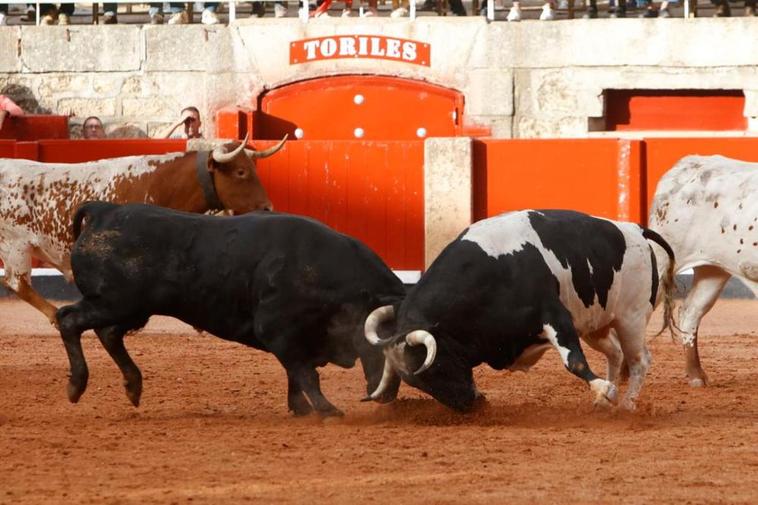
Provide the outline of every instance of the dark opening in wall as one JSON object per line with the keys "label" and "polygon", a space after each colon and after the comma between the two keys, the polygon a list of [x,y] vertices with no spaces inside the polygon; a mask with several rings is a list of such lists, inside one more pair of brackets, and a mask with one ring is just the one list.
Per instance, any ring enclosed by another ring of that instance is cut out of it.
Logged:
{"label": "dark opening in wall", "polygon": [[594,121],[595,128],[610,131],[673,130],[705,130],[710,131],[747,130],[747,119],[744,115],[745,96],[741,90],[606,90],[604,94],[605,102],[605,121]]}

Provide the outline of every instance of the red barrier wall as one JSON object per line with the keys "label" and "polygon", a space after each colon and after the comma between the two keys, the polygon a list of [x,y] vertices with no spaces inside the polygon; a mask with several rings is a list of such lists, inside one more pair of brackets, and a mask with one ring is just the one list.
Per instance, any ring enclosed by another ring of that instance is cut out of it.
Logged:
{"label": "red barrier wall", "polygon": [[68,116],[62,115],[28,115],[24,116],[13,116],[6,118],[0,133],[0,139],[30,140],[47,139],[68,139],[69,135],[68,126]]}
{"label": "red barrier wall", "polygon": [[[276,155],[259,161],[258,170],[276,210],[314,217],[339,231],[358,238],[379,254],[392,268],[402,270],[417,270],[423,267],[424,236],[423,195],[423,141],[299,141],[289,143]],[[255,149],[263,149],[272,145],[274,141],[255,141]]]}
{"label": "red barrier wall", "polygon": [[477,220],[507,211],[528,208],[552,208],[573,209],[608,218],[638,221],[642,218],[642,206],[644,201],[641,165],[641,142],[637,140],[599,139],[482,139],[474,142],[474,218]]}
{"label": "red barrier wall", "polygon": [[[758,138],[653,138],[641,140],[605,139],[479,139],[473,141],[473,218],[477,220],[506,211],[527,208],[560,208],[573,209],[600,216],[645,223],[657,180],[686,154],[719,154],[758,163]],[[424,245],[423,141],[289,141],[278,155],[259,161],[259,173],[277,210],[310,216],[365,242],[395,269],[422,269]],[[35,142],[0,141],[0,156],[22,157],[50,162],[78,162],[122,155],[157,153],[185,150],[185,140],[126,139],[122,140],[50,140]],[[272,146],[276,141],[256,141],[252,144],[257,150]]]}

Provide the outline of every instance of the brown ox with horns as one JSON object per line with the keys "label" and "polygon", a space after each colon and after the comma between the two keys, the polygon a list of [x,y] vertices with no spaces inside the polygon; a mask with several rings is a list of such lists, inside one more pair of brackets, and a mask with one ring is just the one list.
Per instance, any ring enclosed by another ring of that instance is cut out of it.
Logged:
{"label": "brown ox with horns", "polygon": [[240,143],[230,143],[210,151],[179,152],[162,155],[132,156],[75,164],[50,164],[18,159],[0,159],[0,259],[4,263],[5,275],[0,280],[5,286],[46,315],[51,323],[55,324],[56,307],[36,292],[31,285],[32,258],[36,257],[58,269],[71,282],[70,251],[73,241],[71,226],[73,214],[81,203],[94,200],[122,203],[141,202],[191,212],[202,213],[211,210],[227,210],[237,213],[272,209],[272,205],[256,172],[255,159],[271,156],[283,147],[286,137],[276,145],[262,152],[245,149],[247,137]]}

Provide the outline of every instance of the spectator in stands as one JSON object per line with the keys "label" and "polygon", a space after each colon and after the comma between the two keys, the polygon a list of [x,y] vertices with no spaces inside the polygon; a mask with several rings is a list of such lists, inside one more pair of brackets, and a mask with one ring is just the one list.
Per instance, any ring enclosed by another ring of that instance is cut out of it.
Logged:
{"label": "spectator in stands", "polygon": [[[553,0],[549,0],[544,3],[539,19],[545,21],[555,19],[555,6]],[[522,17],[522,14],[519,0],[514,0],[511,8],[506,18],[510,22],[520,21]]]}
{"label": "spectator in stands", "polygon": [[[279,0],[274,3],[274,18],[281,18],[286,17],[288,9],[288,5],[286,1]],[[265,2],[251,2],[252,10],[251,17],[264,17],[265,13]]]}
{"label": "spectator in stands", "polygon": [[[168,20],[167,24],[189,24],[189,15],[186,9],[186,3],[170,2],[170,11],[171,15]],[[201,17],[202,24],[211,25],[218,24],[219,20],[216,12],[219,2],[208,2],[203,4],[203,9]],[[163,3],[150,3],[149,14],[150,20],[150,24],[163,24],[164,20],[164,16],[162,10]]]}
{"label": "spectator in stands", "polygon": [[[166,138],[185,138],[189,139],[202,138],[204,137],[200,131],[202,124],[199,111],[196,107],[192,106],[182,108],[180,121],[171,128],[165,137]],[[183,133],[174,133],[181,126],[185,127]]]}
{"label": "spectator in stands", "polygon": [[[466,16],[467,14],[461,0],[449,0],[448,4],[449,4],[451,10],[455,15],[462,16]],[[432,12],[437,10],[436,2],[442,0],[425,0],[422,6],[416,10],[421,11],[425,11]],[[514,6],[516,3],[514,1]]]}
{"label": "spectator in stands", "polygon": [[[189,21],[188,13],[186,11],[185,4],[178,2],[170,2],[170,16],[167,24],[187,24]],[[164,16],[162,10],[163,2],[160,3],[150,3],[149,11],[148,11],[150,19],[150,24],[164,24]]]}
{"label": "spectator in stands", "polygon": [[19,116],[24,115],[24,111],[12,100],[8,97],[4,95],[0,94],[0,130],[1,130],[7,116]]}
{"label": "spectator in stands", "polygon": [[0,26],[7,24],[6,17],[7,19],[9,4],[0,4]]}
{"label": "spectator in stands", "polygon": [[36,11],[35,4],[26,4],[27,8],[25,14],[21,16],[20,20],[26,22],[36,22]]}
{"label": "spectator in stands", "polygon": [[103,24],[117,24],[117,11],[118,3],[104,3],[103,6],[104,13],[103,18]]}
{"label": "spectator in stands", "polygon": [[[731,17],[731,10],[728,0],[711,0],[712,3],[717,6],[716,11],[714,15],[716,17]],[[745,10],[744,15],[748,17],[752,17],[756,15],[756,0],[745,0]]]}
{"label": "spectator in stands", "polygon": [[59,5],[61,6],[56,8],[55,4],[40,4],[40,10],[41,16],[40,25],[54,25],[56,22],[60,25],[70,25],[70,18],[73,14],[75,9],[75,3],[64,3]]}
{"label": "spectator in stands", "polygon": [[203,3],[204,7],[202,12],[201,19],[202,24],[210,25],[214,25],[219,23],[219,19],[216,13],[217,8],[219,4],[218,2],[212,2],[208,3]]}
{"label": "spectator in stands", "polygon": [[86,118],[83,124],[82,131],[82,137],[85,139],[102,139],[107,138],[103,125],[101,121],[97,116],[91,116]]}

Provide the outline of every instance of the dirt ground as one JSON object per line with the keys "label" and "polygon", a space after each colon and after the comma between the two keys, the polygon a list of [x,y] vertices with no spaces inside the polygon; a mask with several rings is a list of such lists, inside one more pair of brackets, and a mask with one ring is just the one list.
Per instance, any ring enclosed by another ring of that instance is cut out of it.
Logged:
{"label": "dirt ground", "polygon": [[[724,503],[756,504],[758,495],[758,301],[721,300],[701,329],[701,353],[712,387],[691,389],[683,378],[681,349],[666,336],[651,337],[660,320],[657,313],[648,330],[654,362],[637,413],[593,411],[589,389],[562,368],[557,353],[549,352],[529,374],[511,374],[480,367],[477,371],[479,388],[488,396],[490,405],[476,414],[458,415],[404,385],[398,401],[388,406],[360,403],[365,388],[359,369],[343,370],[330,365],[321,371],[324,394],[348,414],[342,420],[295,419],[286,412],[286,375],[270,355],[204,335],[170,318],[154,318],[144,331],[127,339],[127,346],[146,377],[141,407],[133,409],[122,390],[120,373],[91,333],[83,339],[91,372],[89,389],[77,406],[66,401],[67,362],[60,338],[41,316],[20,301],[0,300],[0,503],[258,503],[549,504]],[[585,350],[595,371],[604,374],[604,362],[594,351]]]}

